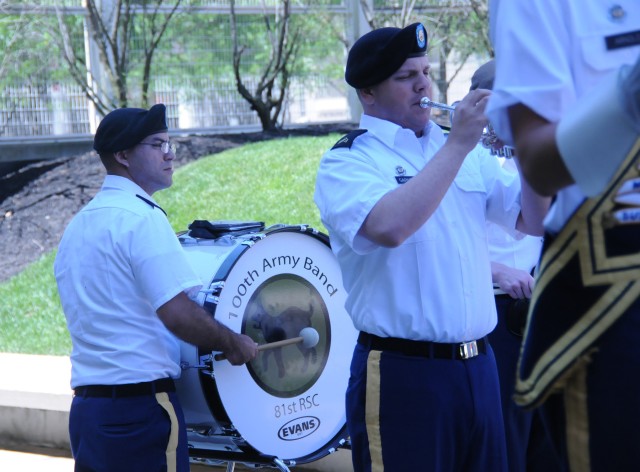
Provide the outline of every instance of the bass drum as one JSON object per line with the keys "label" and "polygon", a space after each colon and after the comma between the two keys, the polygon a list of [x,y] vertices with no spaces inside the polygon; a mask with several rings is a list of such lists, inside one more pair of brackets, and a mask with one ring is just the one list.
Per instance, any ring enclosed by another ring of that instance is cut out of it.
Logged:
{"label": "bass drum", "polygon": [[259,344],[297,337],[302,329],[312,327],[319,335],[319,342],[310,349],[299,343],[261,351],[253,361],[243,366],[232,366],[227,360],[215,361],[215,352],[204,351],[181,341],[181,362],[183,369],[177,388],[186,419],[191,457],[256,464],[269,463],[275,458],[287,464],[305,463],[317,460],[348,443],[344,399],[349,376],[349,365],[357,334],[344,308],[345,296],[340,270],[326,235],[305,226],[280,226],[265,231],[229,233],[210,238],[193,237],[193,230],[178,237],[190,261],[204,283],[196,301],[233,331],[248,335]]}

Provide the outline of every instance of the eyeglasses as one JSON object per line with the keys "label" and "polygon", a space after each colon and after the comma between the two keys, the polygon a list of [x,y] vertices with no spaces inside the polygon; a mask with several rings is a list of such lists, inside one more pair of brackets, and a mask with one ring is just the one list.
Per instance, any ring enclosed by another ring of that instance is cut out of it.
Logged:
{"label": "eyeglasses", "polygon": [[170,151],[175,154],[177,148],[176,144],[170,141],[162,141],[164,142],[154,143],[148,143],[142,142],[138,144],[141,145],[148,145],[154,147],[152,148],[160,149],[163,154],[168,154],[169,152]]}

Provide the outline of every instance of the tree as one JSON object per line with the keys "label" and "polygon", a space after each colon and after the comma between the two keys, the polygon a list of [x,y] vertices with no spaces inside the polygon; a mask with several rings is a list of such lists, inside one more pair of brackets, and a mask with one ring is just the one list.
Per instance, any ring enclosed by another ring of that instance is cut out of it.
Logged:
{"label": "tree", "polygon": [[[361,7],[369,26],[373,29],[385,26],[395,26],[402,27],[417,21],[422,21],[428,29],[430,54],[435,55],[437,59],[434,69],[434,80],[440,95],[438,100],[447,104],[447,93],[449,86],[463,68],[468,59],[474,55],[494,55],[489,38],[488,0],[430,0],[418,4],[417,0],[402,0],[391,6],[382,5],[377,8],[372,8],[371,0],[360,0]],[[453,72],[449,71],[453,64]]]}
{"label": "tree", "polygon": [[0,53],[0,88],[2,92],[0,96],[0,136],[7,134],[13,123],[18,122],[19,126],[28,127],[33,123],[24,120],[24,116],[20,117],[20,113],[28,100],[24,96],[35,95],[42,93],[38,79],[46,75],[55,80],[60,76],[59,68],[48,66],[56,63],[56,58],[51,56],[50,47],[51,37],[42,28],[38,28],[36,19],[44,16],[42,9],[37,4],[17,7],[15,2],[0,0]]}
{"label": "tree", "polygon": [[[470,0],[464,4],[464,8],[460,8],[461,2],[454,0],[442,0],[438,2],[442,9],[428,22],[432,25],[431,32],[434,46],[437,51],[439,65],[435,81],[440,93],[439,101],[447,103],[447,92],[450,85],[460,72],[469,58],[476,55],[493,57],[494,53],[489,38],[488,0]],[[449,71],[449,65],[453,65],[453,71]]]}
{"label": "tree", "polygon": [[230,9],[231,32],[233,43],[233,67],[237,90],[257,113],[264,131],[271,131],[278,128],[278,121],[280,117],[290,81],[291,70],[294,66],[298,48],[299,29],[290,30],[291,23],[290,0],[283,0],[281,7],[277,3],[272,14],[268,12],[264,0],[262,1],[263,17],[265,28],[265,36],[268,49],[268,56],[262,66],[262,70],[252,92],[243,77],[242,64],[243,55],[248,48],[246,44],[241,45],[237,27],[237,19],[235,7],[235,0],[231,0]]}
{"label": "tree", "polygon": [[413,12],[418,0],[404,0],[399,4],[397,3],[390,7],[376,9],[372,0],[360,0],[360,5],[364,16],[367,22],[372,29],[388,26],[403,27],[408,25],[417,20],[412,20],[413,16]]}
{"label": "tree", "polygon": [[133,38],[139,39],[142,68],[140,86],[140,106],[148,107],[151,72],[154,55],[167,28],[182,1],[175,0],[171,2],[140,0],[86,0],[86,14],[83,25],[89,36],[89,54],[85,53],[84,43],[78,43],[80,25],[60,7],[56,7],[56,13],[58,32],[54,39],[62,52],[72,77],[81,88],[100,114],[104,115],[114,108],[128,106],[133,96],[128,80],[137,61],[133,60],[131,48]]}

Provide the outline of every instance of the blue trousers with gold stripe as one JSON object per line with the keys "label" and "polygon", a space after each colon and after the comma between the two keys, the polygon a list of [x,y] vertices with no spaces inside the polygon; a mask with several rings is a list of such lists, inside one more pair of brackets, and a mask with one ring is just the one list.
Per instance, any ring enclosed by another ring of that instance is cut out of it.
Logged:
{"label": "blue trousers with gold stripe", "polygon": [[74,396],[70,410],[69,431],[76,472],[189,472],[189,461],[184,416],[175,392],[163,392],[153,394],[130,397],[111,398]]}
{"label": "blue trousers with gold stripe", "polygon": [[355,472],[383,471],[494,472],[506,472],[507,468],[504,430],[496,365],[493,352],[489,346],[487,352],[466,360],[439,359],[411,356],[389,351],[374,351],[357,343],[353,356],[350,378],[346,396],[347,424],[352,446],[352,459]]}
{"label": "blue trousers with gold stripe", "polygon": [[540,408],[545,414],[555,445],[563,452],[566,470],[585,472],[640,471],[640,381],[637,376],[640,371],[640,346],[637,341],[640,330],[640,298],[598,339],[590,353],[588,361],[577,366],[565,383],[561,392],[550,395]]}

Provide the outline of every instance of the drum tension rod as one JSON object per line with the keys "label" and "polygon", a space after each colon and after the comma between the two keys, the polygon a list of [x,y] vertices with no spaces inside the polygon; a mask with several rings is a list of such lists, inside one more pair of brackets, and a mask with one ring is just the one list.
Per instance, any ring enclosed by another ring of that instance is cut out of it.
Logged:
{"label": "drum tension rod", "polygon": [[210,354],[205,356],[201,356],[200,361],[205,363],[201,364],[193,365],[186,361],[181,361],[180,364],[181,370],[194,369],[209,369],[209,371],[205,372],[213,376],[213,365],[212,361],[214,355]]}

